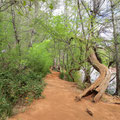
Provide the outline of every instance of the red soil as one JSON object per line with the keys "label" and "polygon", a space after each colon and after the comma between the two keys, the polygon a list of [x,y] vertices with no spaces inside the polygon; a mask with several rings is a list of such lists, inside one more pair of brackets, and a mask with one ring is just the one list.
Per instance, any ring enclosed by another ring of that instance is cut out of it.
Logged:
{"label": "red soil", "polygon": [[[83,99],[79,102],[75,102],[74,97],[80,94],[80,91],[75,87],[75,83],[69,82],[59,79],[59,73],[57,72],[52,72],[52,74],[47,75],[45,79],[47,85],[43,93],[43,94],[45,97],[45,99],[42,99],[36,100],[28,107],[24,113],[20,113],[16,115],[9,119],[10,120],[119,120],[120,118],[120,105],[112,104],[101,102],[101,101],[97,103],[93,103],[89,100],[87,99]],[[89,113],[88,115],[87,109],[91,111],[93,115],[92,117]]]}

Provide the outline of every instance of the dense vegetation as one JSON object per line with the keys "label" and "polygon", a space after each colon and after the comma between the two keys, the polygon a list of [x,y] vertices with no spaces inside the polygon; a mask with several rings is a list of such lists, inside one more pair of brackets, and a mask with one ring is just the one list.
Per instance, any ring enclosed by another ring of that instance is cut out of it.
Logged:
{"label": "dense vegetation", "polygon": [[[108,67],[116,68],[116,90],[115,94],[120,96],[120,51],[119,53],[120,48],[119,41],[120,43],[119,31],[120,33],[119,24],[120,24],[119,20],[120,14],[119,15],[120,0],[72,0],[65,0],[62,2],[59,0],[1,0],[0,3],[0,92],[0,118],[4,119],[8,116],[12,115],[12,109],[18,104],[24,104],[27,98],[29,104],[34,98],[38,98],[40,97],[45,85],[43,78],[50,72],[50,68],[60,72],[60,78],[70,81],[77,82],[79,87],[83,89],[87,87],[91,84],[90,76],[92,72],[92,68],[96,69],[102,76],[101,70],[102,66],[107,71],[102,71],[106,74],[99,80],[103,81],[107,79],[105,75],[108,73]],[[97,84],[97,86],[89,89],[92,91],[96,91],[95,89],[101,84]],[[84,71],[85,76],[83,80],[82,78],[83,75],[79,72],[80,70]],[[93,60],[93,57],[96,57],[98,61],[97,62]],[[107,86],[103,86],[105,90],[106,90]],[[59,9],[59,6],[64,7]],[[109,83],[110,79],[106,82]]]}
{"label": "dense vegetation", "polygon": [[33,100],[34,98],[36,99],[40,97],[42,92],[45,85],[45,84],[42,78],[49,72],[50,66],[52,65],[51,54],[46,50],[46,46],[48,49],[48,42],[50,41],[47,41],[40,44],[33,44],[33,47],[29,49],[25,50],[27,49],[24,50],[24,54],[20,55],[15,51],[17,51],[16,48],[13,48],[12,50],[1,53],[0,75],[0,92],[1,90],[0,97],[0,117],[1,119],[5,119],[6,116],[10,116],[12,114],[12,110],[14,106],[18,104],[23,105],[27,102],[27,104]]}

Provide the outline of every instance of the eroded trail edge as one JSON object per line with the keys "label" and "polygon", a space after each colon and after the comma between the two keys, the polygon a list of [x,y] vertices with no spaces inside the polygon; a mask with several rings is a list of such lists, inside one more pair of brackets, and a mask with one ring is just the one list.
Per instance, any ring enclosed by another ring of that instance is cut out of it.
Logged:
{"label": "eroded trail edge", "polygon": [[[47,85],[43,93],[43,95],[46,97],[43,99],[36,100],[22,113],[20,113],[15,116],[14,116],[8,120],[118,120],[120,116],[120,107],[119,105],[104,103],[103,102],[93,103],[90,101],[86,99],[83,99],[79,102],[75,102],[74,98],[81,93],[77,88],[76,89],[75,83],[69,82],[59,79],[59,73],[57,72],[52,72],[52,73],[47,75],[45,79],[45,81],[47,84]],[[89,110],[92,112],[93,116],[92,116],[89,114],[88,114],[87,110]]]}

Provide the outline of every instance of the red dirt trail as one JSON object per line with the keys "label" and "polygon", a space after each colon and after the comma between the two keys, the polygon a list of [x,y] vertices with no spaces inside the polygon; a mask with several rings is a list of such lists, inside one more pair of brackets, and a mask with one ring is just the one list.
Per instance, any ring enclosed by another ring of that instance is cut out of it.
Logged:
{"label": "red dirt trail", "polygon": [[[26,110],[24,113],[20,113],[16,115],[11,118],[8,119],[11,120],[120,120],[120,105],[110,104],[102,102],[97,103],[93,103],[89,100],[85,99],[83,99],[79,102],[77,102],[73,99],[81,92],[75,87],[75,83],[69,82],[59,79],[59,73],[57,72],[52,72],[52,74],[47,75],[45,79],[45,81],[47,84],[47,85],[43,93],[43,95],[46,97],[43,99],[35,100]],[[86,111],[87,109],[91,111],[93,114],[93,116],[90,116]]]}

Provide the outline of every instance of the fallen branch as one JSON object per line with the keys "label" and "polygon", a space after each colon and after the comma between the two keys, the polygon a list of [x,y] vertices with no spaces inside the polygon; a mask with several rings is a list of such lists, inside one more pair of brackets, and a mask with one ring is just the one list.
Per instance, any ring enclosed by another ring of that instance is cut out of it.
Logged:
{"label": "fallen branch", "polygon": [[92,110],[91,112],[87,107],[86,112],[91,116],[93,116]]}

